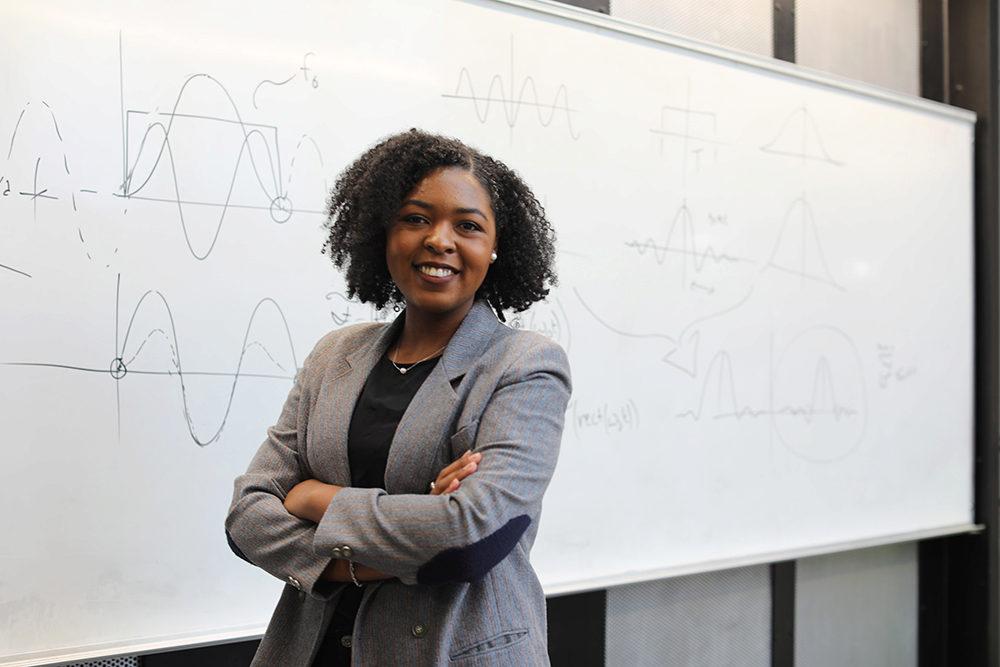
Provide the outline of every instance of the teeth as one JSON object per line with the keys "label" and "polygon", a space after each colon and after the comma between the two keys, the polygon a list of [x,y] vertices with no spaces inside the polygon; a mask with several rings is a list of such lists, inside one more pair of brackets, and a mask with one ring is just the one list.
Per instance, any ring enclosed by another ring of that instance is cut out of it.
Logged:
{"label": "teeth", "polygon": [[427,265],[418,267],[421,272],[429,275],[441,277],[445,277],[453,274],[454,271],[445,268],[426,266]]}

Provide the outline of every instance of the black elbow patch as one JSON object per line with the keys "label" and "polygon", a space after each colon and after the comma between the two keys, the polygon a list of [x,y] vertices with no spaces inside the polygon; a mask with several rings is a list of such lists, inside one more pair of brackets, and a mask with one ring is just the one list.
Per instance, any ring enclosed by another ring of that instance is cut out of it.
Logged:
{"label": "black elbow patch", "polygon": [[228,544],[233,553],[240,558],[253,565],[252,561],[249,559],[235,543],[232,538],[228,530],[226,530],[226,536]]}
{"label": "black elbow patch", "polygon": [[468,546],[448,549],[438,554],[420,568],[417,573],[417,581],[421,584],[438,584],[477,581],[507,556],[530,525],[531,519],[526,515],[520,515],[512,519],[492,534]]}

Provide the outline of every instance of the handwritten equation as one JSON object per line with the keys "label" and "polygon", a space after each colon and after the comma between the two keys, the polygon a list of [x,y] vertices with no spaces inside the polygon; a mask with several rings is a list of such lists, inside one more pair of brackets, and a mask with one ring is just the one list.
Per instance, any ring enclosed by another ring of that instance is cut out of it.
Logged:
{"label": "handwritten equation", "polygon": [[639,425],[639,411],[634,401],[630,398],[616,404],[610,404],[606,401],[589,405],[581,405],[578,400],[571,401],[569,407],[569,417],[574,434],[578,438],[583,434],[594,432],[605,434],[619,433],[637,430]]}

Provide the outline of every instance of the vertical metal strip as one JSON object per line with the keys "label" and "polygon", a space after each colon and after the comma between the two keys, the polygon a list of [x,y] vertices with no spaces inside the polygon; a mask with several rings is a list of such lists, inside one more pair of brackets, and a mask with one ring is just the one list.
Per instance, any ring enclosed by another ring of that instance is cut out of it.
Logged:
{"label": "vertical metal strip", "polygon": [[605,662],[606,648],[607,590],[598,590],[590,592],[547,598],[548,650],[552,667],[603,666]]}
{"label": "vertical metal strip", "polygon": [[[986,526],[983,533],[924,542],[919,547],[919,577],[918,658],[919,665],[1000,665],[1000,575],[998,569],[1000,514],[1000,341],[1000,184],[998,126],[998,61],[1000,22],[997,0],[972,0],[962,3],[934,0],[931,6],[921,6],[921,33],[928,50],[927,70],[921,72],[922,93],[977,112],[975,167],[975,268],[975,364],[975,521]],[[941,48],[939,64],[933,58],[934,48]]]}
{"label": "vertical metal strip", "polygon": [[925,98],[941,102],[948,103],[948,68],[947,9],[946,0],[921,0],[919,9],[920,23],[919,31],[920,37],[920,95]]}
{"label": "vertical metal strip", "polygon": [[795,617],[795,591],[796,561],[785,561],[771,564],[770,568],[771,584],[771,667],[794,667]]}
{"label": "vertical metal strip", "polygon": [[774,58],[790,62],[796,62],[795,36],[795,0],[775,0],[773,4],[773,54]]}

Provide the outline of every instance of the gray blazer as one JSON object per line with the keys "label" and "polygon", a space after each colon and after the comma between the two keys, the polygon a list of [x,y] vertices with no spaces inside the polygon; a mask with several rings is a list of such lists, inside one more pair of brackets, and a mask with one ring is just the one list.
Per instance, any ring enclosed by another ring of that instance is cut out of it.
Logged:
{"label": "gray blazer", "polygon": [[[231,546],[239,556],[286,582],[253,665],[310,666],[344,585],[318,580],[331,558],[351,559],[397,577],[367,586],[353,632],[353,662],[357,665],[548,665],[544,594],[529,561],[545,491],[556,463],[571,384],[567,357],[560,346],[537,333],[513,330],[500,323],[486,302],[476,301],[403,416],[391,444],[385,476],[386,489],[345,488],[337,494],[318,525],[291,516],[283,507],[283,497],[299,481],[310,478],[347,487],[351,484],[347,439],[352,410],[369,373],[402,326],[402,315],[390,324],[360,324],[337,330],[324,337],[304,362],[277,422],[242,476],[238,476],[225,527]],[[441,469],[471,447],[484,455],[478,469],[451,495],[431,496],[426,491]]]}

